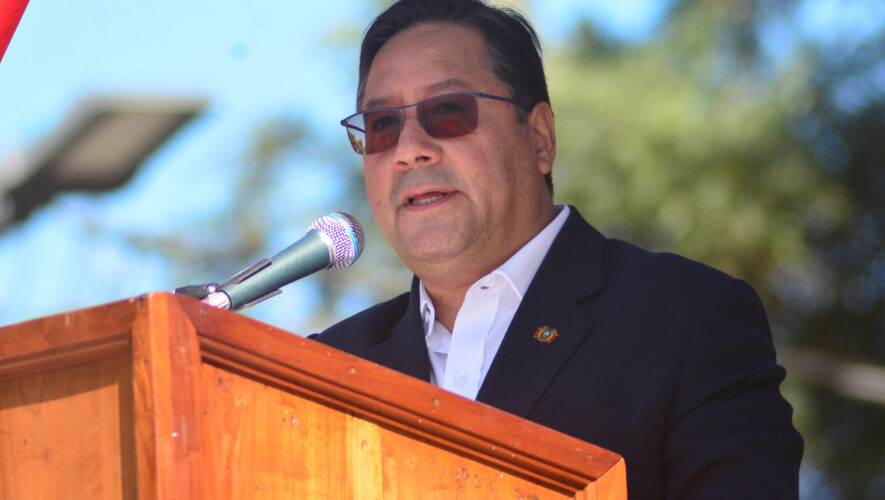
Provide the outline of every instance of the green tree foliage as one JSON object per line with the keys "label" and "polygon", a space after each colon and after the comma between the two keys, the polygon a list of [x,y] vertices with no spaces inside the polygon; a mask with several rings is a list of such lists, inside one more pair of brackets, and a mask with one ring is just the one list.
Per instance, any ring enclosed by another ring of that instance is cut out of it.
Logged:
{"label": "green tree foliage", "polygon": [[816,368],[791,363],[791,354],[811,350],[829,360],[852,360],[882,365],[885,358],[885,122],[885,39],[882,25],[855,43],[820,44],[790,32],[795,48],[785,56],[766,53],[761,34],[773,22],[789,24],[803,4],[786,1],[682,1],[675,4],[657,35],[634,45],[619,44],[599,35],[591,24],[582,24],[566,47],[547,58],[559,149],[554,174],[558,200],[574,204],[609,236],[621,237],[652,250],[676,252],[712,265],[751,282],[761,294],[772,319],[776,343],[790,374],[786,390],[797,410],[795,420],[806,438],[807,449],[803,479],[806,498],[882,498],[885,494],[885,408],[839,394],[839,379],[853,376],[846,370],[833,370],[825,387],[803,383],[803,370]]}
{"label": "green tree foliage", "polygon": [[847,215],[847,192],[829,181],[804,141],[792,134],[790,118],[810,105],[804,66],[796,65],[774,75],[764,74],[751,64],[732,38],[743,38],[716,27],[733,28],[746,14],[733,3],[698,3],[676,10],[667,30],[658,38],[634,47],[618,47],[600,39],[589,25],[582,25],[570,50],[554,55],[548,63],[559,148],[554,175],[558,198],[576,205],[607,234],[624,238],[654,250],[675,251],[717,267],[754,283],[770,304],[778,299],[768,282],[775,273],[811,268],[808,242],[802,230],[802,218],[813,217],[828,226],[843,223]]}

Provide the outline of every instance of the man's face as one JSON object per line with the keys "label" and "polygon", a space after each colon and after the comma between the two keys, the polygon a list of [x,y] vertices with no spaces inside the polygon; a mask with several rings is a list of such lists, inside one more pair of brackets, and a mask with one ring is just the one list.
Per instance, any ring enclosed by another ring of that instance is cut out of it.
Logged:
{"label": "man's face", "polygon": [[[433,139],[421,128],[413,108],[406,109],[404,125],[398,143],[385,151],[364,156],[364,170],[367,193],[376,221],[404,262],[421,277],[421,270],[433,265],[458,263],[455,267],[466,274],[490,272],[538,232],[552,218],[552,204],[543,176],[550,168],[550,161],[539,161],[537,138],[532,126],[518,123],[515,104],[478,97],[479,120],[476,131],[464,136],[444,139]],[[479,33],[470,28],[449,24],[427,24],[415,26],[394,36],[379,51],[372,64],[367,78],[362,108],[405,105],[450,92],[470,91],[510,97],[509,89],[485,66],[486,46]]]}

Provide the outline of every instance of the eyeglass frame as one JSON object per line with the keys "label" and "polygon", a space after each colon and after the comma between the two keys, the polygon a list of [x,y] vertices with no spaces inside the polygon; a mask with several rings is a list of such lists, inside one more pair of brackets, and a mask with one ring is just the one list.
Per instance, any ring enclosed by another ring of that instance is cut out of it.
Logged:
{"label": "eyeglass frame", "polygon": [[[455,95],[468,95],[477,98],[483,98],[512,103],[528,111],[530,111],[534,106],[518,99],[499,96],[480,92],[460,91],[433,96],[411,104],[399,106],[387,106],[368,108],[357,112],[348,116],[339,122],[346,129],[351,146],[356,153],[362,156],[369,154],[377,154],[392,148],[398,143],[399,139],[389,147],[373,153],[361,153],[357,150],[357,146],[351,136],[350,128],[356,130],[362,133],[365,138],[366,131],[355,126],[348,124],[347,122],[358,115],[362,115],[368,112],[393,110],[391,111],[397,111],[400,116],[400,133],[405,125],[405,115],[402,110],[412,107],[416,107],[422,104],[432,100]],[[425,126],[419,115],[415,115],[421,127],[427,133]],[[466,134],[457,136],[450,138],[462,137],[475,131],[475,129]],[[361,148],[365,151],[365,145]]]}

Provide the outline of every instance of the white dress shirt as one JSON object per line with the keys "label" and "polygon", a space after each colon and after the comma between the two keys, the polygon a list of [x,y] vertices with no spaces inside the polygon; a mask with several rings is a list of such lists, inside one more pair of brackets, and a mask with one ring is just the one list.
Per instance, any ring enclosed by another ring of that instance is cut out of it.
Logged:
{"label": "white dress shirt", "polygon": [[526,291],[552,243],[568,217],[569,209],[567,205],[554,207],[560,211],[550,223],[508,260],[489,274],[481,278],[468,289],[462,305],[457,314],[452,333],[436,319],[434,306],[422,282],[419,283],[420,304],[427,347],[432,368],[431,381],[440,387],[470,399],[475,399],[514,315]]}

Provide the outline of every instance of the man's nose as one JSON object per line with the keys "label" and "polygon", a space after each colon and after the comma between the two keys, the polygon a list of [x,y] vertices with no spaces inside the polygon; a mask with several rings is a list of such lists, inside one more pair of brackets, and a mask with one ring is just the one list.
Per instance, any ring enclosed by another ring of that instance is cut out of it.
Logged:
{"label": "man's nose", "polygon": [[435,164],[441,159],[441,150],[438,140],[431,137],[424,129],[419,122],[416,114],[412,109],[405,114],[403,124],[396,147],[395,158],[397,165],[406,168]]}

